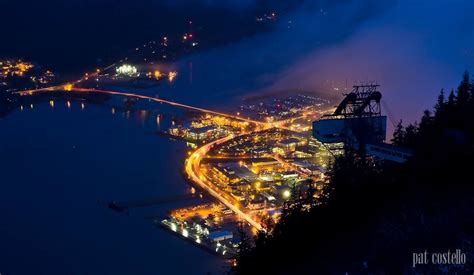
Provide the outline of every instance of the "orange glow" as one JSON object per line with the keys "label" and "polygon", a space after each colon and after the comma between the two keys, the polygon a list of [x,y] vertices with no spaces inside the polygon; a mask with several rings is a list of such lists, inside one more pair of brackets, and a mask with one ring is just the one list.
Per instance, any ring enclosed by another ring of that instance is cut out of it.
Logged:
{"label": "orange glow", "polygon": [[159,126],[161,121],[160,120],[160,115],[157,115],[156,120],[157,125]]}
{"label": "orange glow", "polygon": [[177,72],[176,71],[172,71],[168,73],[168,78],[169,82],[173,82],[173,81],[176,77],[177,76]]}
{"label": "orange glow", "polygon": [[69,83],[67,85],[66,83],[63,87],[64,90],[67,91],[72,91],[73,87],[73,84]]}

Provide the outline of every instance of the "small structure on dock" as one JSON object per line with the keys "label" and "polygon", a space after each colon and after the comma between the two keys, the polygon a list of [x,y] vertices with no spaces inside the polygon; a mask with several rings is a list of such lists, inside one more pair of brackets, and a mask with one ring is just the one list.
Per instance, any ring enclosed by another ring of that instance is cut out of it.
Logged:
{"label": "small structure on dock", "polygon": [[214,242],[218,242],[230,239],[234,238],[233,237],[233,233],[229,231],[223,231],[219,230],[221,231],[214,231],[209,233],[208,237]]}

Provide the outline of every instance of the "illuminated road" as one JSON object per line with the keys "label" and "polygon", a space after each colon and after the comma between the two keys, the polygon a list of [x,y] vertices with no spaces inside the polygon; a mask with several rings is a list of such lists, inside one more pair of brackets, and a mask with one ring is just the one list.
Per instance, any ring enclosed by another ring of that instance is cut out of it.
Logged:
{"label": "illuminated road", "polygon": [[[238,136],[231,135],[207,144],[194,151],[185,162],[185,170],[190,179],[204,189],[234,212],[241,218],[257,229],[262,230],[263,229],[259,222],[255,220],[249,215],[240,210],[238,206],[233,204],[223,196],[225,195],[211,182],[207,180],[200,170],[200,164],[202,159],[209,151],[213,146],[223,143]],[[245,134],[240,134],[240,136]]]}

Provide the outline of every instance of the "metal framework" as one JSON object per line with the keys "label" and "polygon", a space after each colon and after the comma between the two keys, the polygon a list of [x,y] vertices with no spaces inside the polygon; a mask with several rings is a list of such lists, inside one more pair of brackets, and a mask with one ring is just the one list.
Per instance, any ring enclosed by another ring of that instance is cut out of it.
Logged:
{"label": "metal framework", "polygon": [[354,117],[364,117],[381,116],[381,110],[380,103],[382,96],[378,89],[380,85],[372,84],[370,85],[354,85],[351,93],[344,95],[346,96],[336,109],[333,115],[336,116],[344,116],[345,118]]}

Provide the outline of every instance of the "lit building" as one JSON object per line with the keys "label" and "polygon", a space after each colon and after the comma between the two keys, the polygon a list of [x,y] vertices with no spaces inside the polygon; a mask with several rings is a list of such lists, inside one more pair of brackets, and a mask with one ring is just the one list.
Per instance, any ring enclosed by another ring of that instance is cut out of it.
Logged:
{"label": "lit building", "polygon": [[246,192],[251,190],[251,185],[248,181],[244,180],[240,180],[236,182],[232,182],[228,185],[232,191],[235,191]]}
{"label": "lit building", "polygon": [[257,196],[257,197],[249,201],[248,206],[249,209],[256,210],[264,209],[266,206],[266,202],[263,196]]}
{"label": "lit building", "polygon": [[220,164],[216,165],[218,166],[213,166],[211,170],[211,173],[214,178],[220,183],[226,185],[235,184],[241,181],[239,177],[235,175],[235,172],[231,169],[227,167],[224,167]]}
{"label": "lit building", "polygon": [[233,233],[229,231],[212,231],[214,232],[210,232],[208,236],[213,242],[218,242],[233,238]]}
{"label": "lit building", "polygon": [[204,126],[206,127],[196,128],[190,129],[186,134],[189,139],[198,140],[204,140],[213,136],[213,133],[217,131],[217,129],[211,126]]}
{"label": "lit building", "polygon": [[277,143],[276,147],[273,148],[273,152],[283,155],[287,155],[292,153],[295,152],[296,148],[300,141],[298,139],[294,138],[289,138],[282,140]]}
{"label": "lit building", "polygon": [[116,69],[117,76],[118,75],[133,76],[137,75],[137,71],[138,72],[136,67],[128,64],[124,64],[117,68]]}

